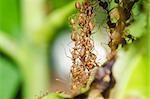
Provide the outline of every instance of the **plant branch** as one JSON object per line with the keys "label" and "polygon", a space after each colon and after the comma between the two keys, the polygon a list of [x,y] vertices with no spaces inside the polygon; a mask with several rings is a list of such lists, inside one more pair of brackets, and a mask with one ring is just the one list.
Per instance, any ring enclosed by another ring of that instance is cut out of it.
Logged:
{"label": "plant branch", "polygon": [[45,17],[44,11],[43,7],[44,9],[44,1],[46,0],[21,0],[22,10],[22,17],[23,15],[22,19],[22,23],[24,24],[22,24],[25,37],[26,37],[31,40],[32,38],[33,32],[35,32],[43,22],[44,17]]}
{"label": "plant branch", "polygon": [[34,37],[35,42],[39,45],[42,45],[46,43],[47,44],[50,39],[51,39],[53,34],[60,28],[63,26],[68,16],[73,12],[74,8],[74,1],[72,2],[66,6],[57,10],[56,10],[49,15],[47,20],[46,21],[41,27],[42,28],[39,28],[37,32],[35,32],[33,37]]}
{"label": "plant branch", "polygon": [[18,54],[16,53],[19,51],[17,43],[11,38],[7,35],[5,34],[7,33],[0,32],[0,50],[14,59],[16,60],[18,59],[16,59]]}

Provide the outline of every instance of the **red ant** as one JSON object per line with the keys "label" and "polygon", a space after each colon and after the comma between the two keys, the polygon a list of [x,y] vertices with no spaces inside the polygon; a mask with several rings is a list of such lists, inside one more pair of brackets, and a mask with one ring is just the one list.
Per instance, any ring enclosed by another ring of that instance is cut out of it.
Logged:
{"label": "red ant", "polygon": [[45,96],[48,95],[48,91],[47,91],[43,94],[38,96],[37,94],[35,97],[35,99],[41,99]]}

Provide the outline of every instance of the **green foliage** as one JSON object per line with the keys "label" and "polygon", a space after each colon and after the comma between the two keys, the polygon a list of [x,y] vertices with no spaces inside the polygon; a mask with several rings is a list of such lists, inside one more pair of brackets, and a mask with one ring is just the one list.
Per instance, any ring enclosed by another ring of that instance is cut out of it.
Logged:
{"label": "green foliage", "polygon": [[[30,31],[30,29],[36,25],[37,23],[31,19],[29,18],[33,18],[27,10],[27,15],[24,12],[24,16],[19,17],[19,13],[21,13],[22,14],[25,9],[33,11],[39,9],[42,0],[38,0],[34,5],[34,6],[28,9],[28,3],[30,3],[30,1],[26,2],[23,1],[25,0],[19,1],[21,2],[17,1],[8,2],[8,0],[4,1],[0,0],[1,4],[0,9],[1,7],[0,15],[2,15],[0,18],[0,51],[9,57],[13,60],[15,64],[17,64],[18,69],[22,76],[21,80],[23,88],[22,92],[23,96],[22,98],[25,99],[33,99],[35,95],[39,95],[41,90],[46,89],[48,89],[49,83],[49,71],[47,59],[48,42],[52,39],[54,35],[53,35],[59,28],[63,27],[63,26],[66,21],[69,14],[73,11],[73,7],[74,3],[72,2],[65,6],[60,9],[55,10],[47,16],[42,20],[46,20],[44,23],[39,25],[40,26],[35,32],[31,31],[31,32],[22,31],[22,35],[18,32],[20,29],[19,23],[21,18],[22,19],[21,24],[23,24],[26,29]],[[2,95],[7,96],[3,98],[6,99],[8,95],[8,98],[8,99],[15,98],[16,92],[16,91],[19,87],[19,83],[14,83],[17,79],[12,77],[12,78],[14,82],[9,81],[9,83],[5,83],[5,86],[3,83],[3,88],[9,88],[8,92],[9,94],[7,95],[3,93],[5,89],[0,90],[1,95]],[[15,5],[10,5],[10,10],[7,4],[8,4],[11,3]],[[18,12],[18,7],[22,7],[21,8],[20,12]],[[31,27],[27,27],[29,26],[26,23],[32,24]],[[5,63],[10,62],[6,58]],[[3,73],[7,74],[6,70],[1,73]],[[0,60],[0,63],[3,63],[3,60]],[[18,76],[17,71],[13,71],[16,72],[16,76]],[[10,73],[8,75],[12,76],[14,75]],[[40,11],[36,13],[39,13],[44,14]],[[3,78],[1,75],[0,79],[3,80]],[[25,7],[24,10],[23,11],[23,7]],[[2,14],[5,12],[7,14]],[[25,16],[30,16],[27,18]],[[11,68],[7,71],[9,72]],[[10,18],[7,17],[10,15]],[[8,85],[8,84],[11,85],[8,87]],[[10,94],[9,92],[10,91],[12,91]],[[16,23],[18,27],[16,27]],[[4,77],[5,79],[8,77]],[[38,16],[34,17],[37,18]],[[15,31],[16,29],[17,28],[17,31]],[[23,4],[21,3],[24,2]],[[6,32],[7,34],[4,33]],[[14,38],[16,39],[11,39]]]}
{"label": "green foliage", "polygon": [[137,2],[139,3],[135,4],[132,10],[132,19],[134,19],[134,21],[130,23],[132,24],[130,25],[126,28],[130,30],[128,31],[134,36],[138,38],[139,38],[145,34],[146,33],[147,33],[146,27],[147,25],[147,19],[148,15],[147,17],[146,7],[143,8],[143,11],[140,10],[140,6],[141,6],[144,6],[144,4],[142,1],[142,5],[141,4],[141,2]]}
{"label": "green foliage", "polygon": [[[16,95],[20,84],[20,74],[18,70],[16,65],[11,62],[6,58],[5,58],[0,55],[0,97],[3,99],[11,99],[15,98]],[[19,1],[15,0],[0,0],[0,31],[6,32],[6,33],[14,38],[18,38],[20,34],[20,18],[19,5]],[[7,46],[9,45],[4,45]]]}
{"label": "green foliage", "polygon": [[4,32],[8,33],[12,36],[17,38],[20,34],[20,30],[21,32],[20,27],[21,27],[20,24],[20,18],[21,20],[20,14],[20,10],[19,6],[20,8],[19,3],[21,3],[17,0],[0,0],[0,30]]}
{"label": "green foliage", "polygon": [[129,79],[129,81],[126,89],[124,90],[126,90],[125,95],[130,95],[130,94],[134,96],[135,93],[135,97],[141,97],[141,99],[147,99],[149,98],[149,94],[148,85],[149,87],[148,80],[148,67],[149,69],[148,64],[148,58],[143,55],[139,61],[138,64],[135,65],[137,65],[131,75]]}
{"label": "green foliage", "polygon": [[[116,81],[120,83],[117,83],[116,87],[116,94],[115,99],[128,99],[130,97],[137,97],[141,99],[148,99],[149,95],[148,92],[149,94],[148,86],[149,88],[148,79],[148,73],[149,69],[148,64],[148,55],[145,55],[145,53],[142,46],[140,49],[135,46],[131,45],[129,50],[125,52],[120,52],[121,56],[119,54],[119,59],[118,64],[115,65],[115,70],[113,71],[119,70],[120,72],[119,80]],[[141,43],[135,43],[139,45]]]}
{"label": "green foliage", "polygon": [[[35,33],[29,33],[30,37],[28,38],[22,35],[25,31],[21,31],[21,24],[23,24],[22,19],[22,7],[21,2],[24,0],[0,0],[0,52],[2,52],[10,58],[6,58],[0,55],[0,99],[13,99],[16,95],[19,88],[20,83],[23,82],[23,98],[28,99],[32,97],[29,97],[34,95],[32,94],[36,91],[34,90],[38,91],[35,95],[38,95],[41,87],[49,85],[47,83],[49,75],[47,71],[49,69],[45,66],[48,66],[47,57],[48,43],[51,43],[51,41],[60,28],[64,26],[68,20],[67,19],[74,10],[74,2],[70,3],[70,0],[49,0],[49,6],[52,6],[52,11],[49,15],[45,17],[46,22],[39,27]],[[122,78],[122,81],[116,81],[119,83],[125,82],[122,87],[123,89],[118,91],[115,95],[120,97],[122,97],[118,99],[126,99],[130,94],[137,95],[145,99],[149,98],[149,94],[148,87],[149,89],[148,78],[148,74],[149,70],[148,63],[148,58],[147,54],[149,50],[148,47],[148,30],[146,30],[147,25],[147,21],[149,17],[147,14],[146,9],[142,12],[139,11],[139,2],[133,7],[133,17],[135,20],[127,29],[130,33],[134,35],[137,39],[133,45],[135,46],[127,46],[134,49],[126,51],[132,54],[132,55],[124,53],[122,59],[121,58],[122,64],[127,64],[127,67],[133,67],[131,68],[125,68],[123,74],[120,78]],[[50,93],[50,94],[42,99],[64,99],[59,95],[54,93]],[[105,13],[99,13],[101,19],[105,20]],[[11,37],[17,39],[18,41],[11,40]],[[110,9],[116,5],[112,3]],[[126,62],[124,59],[125,55],[128,59]],[[14,63],[12,63],[9,59],[14,59]],[[144,6],[147,7],[148,3],[144,3]],[[36,7],[36,3],[32,5]],[[103,24],[104,22],[99,21]],[[5,34],[8,35],[9,36],[5,36]],[[20,41],[20,37],[22,38]]]}
{"label": "green foliage", "polygon": [[0,95],[1,99],[13,99],[16,94],[17,93],[20,82],[20,74],[18,70],[14,64],[8,61],[9,60],[3,57],[0,57]]}
{"label": "green foliage", "polygon": [[53,9],[56,9],[62,7],[71,2],[71,0],[46,0],[50,2],[50,7],[51,5]]}

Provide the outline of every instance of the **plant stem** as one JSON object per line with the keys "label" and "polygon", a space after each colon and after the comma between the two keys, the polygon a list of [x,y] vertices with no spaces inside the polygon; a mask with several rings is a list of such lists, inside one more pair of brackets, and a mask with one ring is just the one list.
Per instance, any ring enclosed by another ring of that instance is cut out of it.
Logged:
{"label": "plant stem", "polygon": [[37,31],[38,32],[34,32],[34,37],[33,35],[35,43],[41,46],[41,45],[46,44],[47,44],[50,39],[53,38],[53,34],[60,28],[62,27],[67,19],[74,9],[74,1],[72,2],[66,6],[62,8],[56,10],[50,14],[44,24],[41,25],[41,29],[40,27]]}
{"label": "plant stem", "polygon": [[24,37],[25,35],[28,39],[32,40],[33,34],[40,26],[43,22],[45,16],[44,11],[44,4],[45,0],[21,0],[22,14],[22,27],[23,25]]}
{"label": "plant stem", "polygon": [[[14,58],[20,69],[23,77],[23,98],[26,99],[33,99],[35,95],[40,95],[40,91],[48,89],[49,73],[47,58],[47,53],[48,47],[47,49],[48,42],[52,37],[53,39],[53,35],[56,31],[57,30],[63,26],[67,18],[71,13],[74,9],[74,1],[66,6],[57,10],[50,14],[48,18],[44,24],[42,26],[43,19],[42,21],[43,15],[43,11],[42,13],[41,8],[43,4],[43,0],[33,1],[35,0],[29,1],[31,0],[23,0],[22,3],[25,4],[23,10],[23,25],[24,35],[22,35],[22,41],[18,41],[20,42],[18,43],[12,40],[3,33],[0,33],[0,49],[6,54],[13,58]],[[38,30],[34,30],[40,25],[37,25],[37,23],[41,25],[40,26]],[[34,4],[35,7],[35,2],[37,5],[35,8],[31,9]],[[32,14],[35,14],[34,11],[38,11],[38,10],[40,11],[35,13],[37,14],[35,15]],[[28,2],[31,2],[32,6],[30,7],[29,8],[30,3]],[[40,14],[40,16],[37,15],[38,14]],[[38,17],[34,17],[34,16],[36,16]],[[40,8],[37,7],[39,6]]]}
{"label": "plant stem", "polygon": [[7,33],[0,32],[0,50],[1,50],[9,56],[15,60],[17,60],[16,57],[18,57],[17,54],[18,50],[19,52],[19,47],[15,41],[16,40],[14,40],[7,35],[5,34]]}
{"label": "plant stem", "polygon": [[[37,48],[33,50],[35,51],[31,51],[31,49],[30,49],[25,50],[24,48],[20,54],[20,57],[19,57],[21,61],[20,61],[19,65],[22,67],[20,68],[23,75],[23,94],[24,92],[23,97],[25,99],[33,99],[35,95],[39,95],[45,92],[48,88],[49,77],[49,73],[48,70],[49,72],[47,61],[48,58],[46,56],[48,55],[46,55],[47,53],[45,49],[47,48],[39,48],[37,49]],[[41,93],[39,92],[44,91]]]}

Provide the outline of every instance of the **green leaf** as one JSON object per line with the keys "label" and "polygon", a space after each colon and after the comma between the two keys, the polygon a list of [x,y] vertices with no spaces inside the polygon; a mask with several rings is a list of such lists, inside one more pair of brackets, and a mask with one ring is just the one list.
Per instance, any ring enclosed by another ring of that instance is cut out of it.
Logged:
{"label": "green leaf", "polygon": [[16,67],[15,69],[15,65],[8,61],[4,58],[0,56],[0,98],[3,99],[11,99],[15,98],[14,95],[15,97],[17,90],[18,92],[18,87],[20,80],[19,73],[17,69]]}
{"label": "green leaf", "polygon": [[130,97],[128,96],[132,97],[136,97],[140,99],[149,99],[149,91],[148,93],[149,89],[148,91],[149,86],[148,81],[148,58],[144,56],[143,56],[132,73],[132,74],[129,80],[126,90],[125,94],[126,96],[124,97]]}
{"label": "green leaf", "polygon": [[136,3],[133,7],[132,12],[132,16],[134,20],[133,24],[132,22],[131,25],[130,24],[127,28],[129,31],[129,33],[136,37],[140,38],[142,36],[144,36],[142,35],[146,32],[145,29],[146,31],[147,19],[147,15],[146,11],[142,11],[142,12],[139,11],[141,2]]}
{"label": "green leaf", "polygon": [[49,4],[50,8],[52,5],[53,9],[56,9],[66,5],[67,4],[71,2],[71,0],[48,0],[50,3],[49,2],[50,6]]}
{"label": "green leaf", "polygon": [[19,35],[20,31],[20,20],[19,1],[17,0],[0,0],[0,30],[4,32],[8,32],[11,36],[17,37]]}

